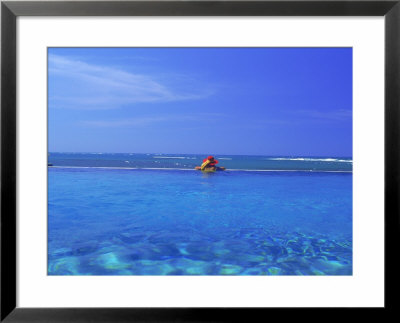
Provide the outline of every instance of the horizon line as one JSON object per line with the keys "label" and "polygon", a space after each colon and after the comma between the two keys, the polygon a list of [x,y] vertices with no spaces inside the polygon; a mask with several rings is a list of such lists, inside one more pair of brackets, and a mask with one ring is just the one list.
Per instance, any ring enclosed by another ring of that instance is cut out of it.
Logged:
{"label": "horizon line", "polygon": [[[48,151],[48,154],[55,153],[59,153],[82,154],[134,154],[165,155],[177,155],[181,154],[188,155],[210,155],[210,153],[176,153],[146,152],[106,152],[94,151],[90,152],[90,151],[83,152],[75,151],[77,152],[69,151]],[[288,155],[280,154],[282,155],[274,154],[228,154],[224,153],[222,154],[214,153],[214,155],[229,156],[253,156],[276,157],[322,157],[349,158],[353,159],[353,156],[337,155]]]}

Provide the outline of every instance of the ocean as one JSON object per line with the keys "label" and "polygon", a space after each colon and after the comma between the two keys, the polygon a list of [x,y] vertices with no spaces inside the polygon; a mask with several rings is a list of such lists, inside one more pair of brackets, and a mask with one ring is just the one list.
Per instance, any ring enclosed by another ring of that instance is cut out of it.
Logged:
{"label": "ocean", "polygon": [[352,159],[345,157],[257,156],[214,155],[226,171],[207,173],[194,170],[206,155],[164,154],[50,153],[48,173],[48,275],[352,275]]}
{"label": "ocean", "polygon": [[[96,167],[135,168],[165,168],[194,169],[195,166],[201,165],[203,159],[207,157],[206,155],[184,154],[146,154],[124,153],[51,153],[49,156],[49,162],[56,166]],[[279,170],[298,171],[327,171],[352,172],[352,159],[347,157],[310,157],[288,156],[257,156],[235,155],[213,155],[219,161],[219,165],[223,166],[230,170],[265,170],[275,171]]]}

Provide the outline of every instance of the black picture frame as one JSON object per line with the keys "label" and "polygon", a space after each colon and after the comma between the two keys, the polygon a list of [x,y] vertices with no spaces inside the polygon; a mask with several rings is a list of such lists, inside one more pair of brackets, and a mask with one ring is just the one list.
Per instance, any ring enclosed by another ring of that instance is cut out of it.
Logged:
{"label": "black picture frame", "polygon": [[[400,152],[399,146],[400,112],[400,0],[357,0],[347,1],[325,0],[303,1],[299,0],[217,1],[47,1],[43,2],[31,1],[2,1],[1,6],[1,244],[1,322],[149,322],[224,321],[231,322],[240,320],[245,314],[245,321],[252,321],[261,315],[266,319],[265,311],[273,311],[275,315],[289,310],[303,313],[307,309],[266,308],[112,308],[16,308],[17,291],[16,278],[16,192],[17,188],[16,173],[16,80],[16,20],[18,16],[384,16],[385,20],[385,258],[385,305],[383,309],[377,308],[366,312],[369,317],[382,319],[381,314],[396,310],[396,295],[399,279],[395,262],[398,257],[398,240],[400,228],[399,210]],[[324,309],[331,314],[333,309]]]}

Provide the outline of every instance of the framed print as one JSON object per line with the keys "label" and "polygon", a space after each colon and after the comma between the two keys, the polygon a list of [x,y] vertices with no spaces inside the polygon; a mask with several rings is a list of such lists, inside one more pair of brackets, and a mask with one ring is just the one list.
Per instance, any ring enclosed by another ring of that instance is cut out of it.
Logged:
{"label": "framed print", "polygon": [[2,76],[1,319],[6,322],[29,321],[180,321],[235,320],[238,311],[248,316],[276,308],[377,308],[377,314],[395,307],[391,293],[397,285],[394,261],[398,231],[398,194],[399,22],[400,4],[396,1],[184,1],[2,2]]}

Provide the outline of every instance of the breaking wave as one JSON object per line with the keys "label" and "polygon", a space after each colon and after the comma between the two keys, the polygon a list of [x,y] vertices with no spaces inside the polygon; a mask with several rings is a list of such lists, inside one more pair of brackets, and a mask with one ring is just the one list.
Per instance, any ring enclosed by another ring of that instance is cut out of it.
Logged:
{"label": "breaking wave", "polygon": [[291,161],[313,161],[330,162],[343,162],[352,163],[352,160],[343,159],[329,158],[302,158],[298,157],[300,158],[269,158],[266,160],[277,160],[286,161],[284,160]]}

